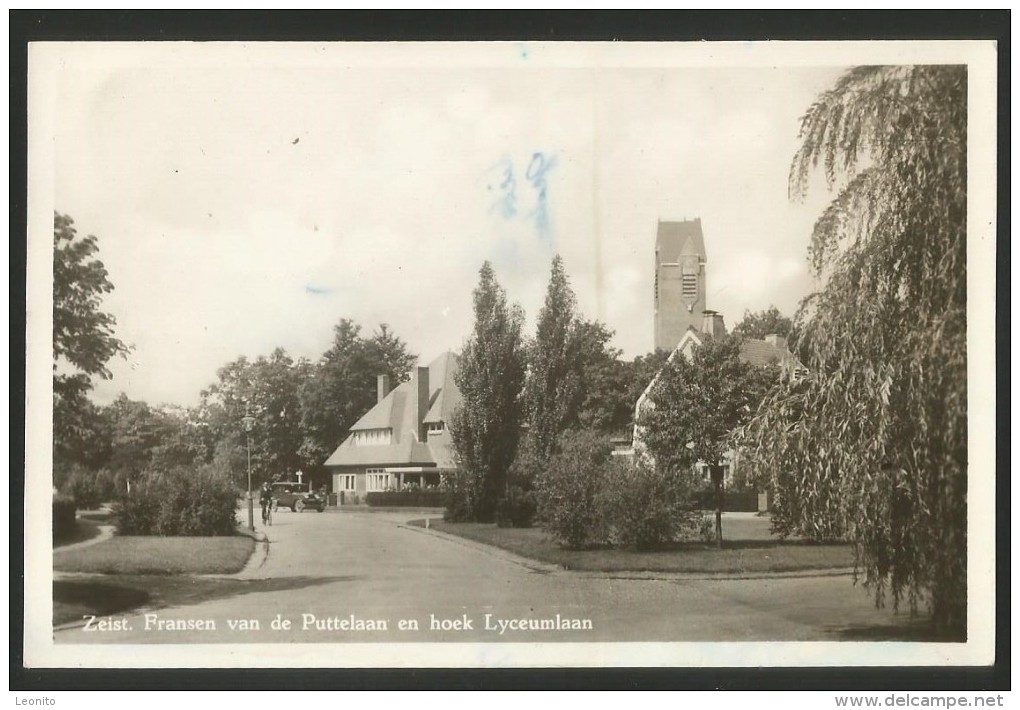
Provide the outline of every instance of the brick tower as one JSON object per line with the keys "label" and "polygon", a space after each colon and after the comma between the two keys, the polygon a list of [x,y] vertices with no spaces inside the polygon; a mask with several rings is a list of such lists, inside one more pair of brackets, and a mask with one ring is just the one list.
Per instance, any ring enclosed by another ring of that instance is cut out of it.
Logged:
{"label": "brick tower", "polygon": [[700,217],[693,220],[673,221],[659,221],[655,249],[654,324],[654,348],[670,351],[675,347],[689,327],[702,328],[706,307],[706,256]]}

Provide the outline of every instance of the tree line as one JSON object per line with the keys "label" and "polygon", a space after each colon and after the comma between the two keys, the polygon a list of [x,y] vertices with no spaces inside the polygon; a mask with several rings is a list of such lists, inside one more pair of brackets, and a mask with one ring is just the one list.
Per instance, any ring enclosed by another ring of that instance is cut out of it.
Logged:
{"label": "tree line", "polygon": [[125,490],[148,473],[211,465],[239,486],[246,478],[248,443],[241,419],[249,413],[256,425],[251,440],[251,462],[254,482],[289,476],[300,470],[314,474],[360,416],[375,403],[377,375],[387,374],[396,385],[407,380],[417,357],[385,323],[368,335],[351,319],[342,319],[334,326],[331,346],[317,360],[295,359],[280,347],[253,360],[242,356],[218,368],[215,381],[201,392],[198,406],[155,405],[121,395],[108,405],[98,406],[89,397],[93,377],[110,378],[107,362],[130,348],[114,336],[115,318],[102,310],[102,296],[114,289],[99,256],[96,236],[79,237],[71,216],[56,214],[54,224],[54,390],[53,423],[54,486],[74,493],[83,503],[94,504]]}
{"label": "tree line", "polygon": [[[120,396],[108,405],[96,405],[89,397],[93,377],[110,377],[106,362],[131,350],[114,335],[115,317],[102,311],[102,295],[114,289],[99,258],[96,236],[79,237],[71,216],[56,214],[54,236],[54,483],[91,505],[122,491],[151,471],[161,472],[211,465],[240,486],[247,475],[248,440],[241,421],[248,413],[256,424],[250,442],[254,485],[264,480],[290,476],[299,470],[312,475],[322,473],[322,464],[347,435],[350,427],[376,402],[376,376],[386,373],[394,386],[407,381],[418,358],[385,322],[368,335],[354,320],[342,319],[334,326],[331,346],[315,361],[290,356],[282,347],[255,358],[240,357],[218,368],[215,381],[201,391],[197,406],[157,405]],[[652,354],[627,361],[609,343],[613,333],[599,323],[577,321],[572,324],[569,348],[573,363],[571,386],[562,390],[563,412],[543,414],[546,432],[560,420],[582,422],[606,434],[626,432],[631,423],[634,402],[665,356]],[[460,360],[467,371],[479,366],[478,347],[468,343]],[[511,449],[478,453],[509,465],[515,458]],[[512,365],[506,365],[504,383],[513,389]],[[511,349],[507,354],[511,361],[524,352]],[[545,350],[536,344],[530,352],[536,356]],[[559,278],[566,284],[560,263]],[[529,401],[539,402],[536,392]]]}
{"label": "tree line", "polygon": [[[528,527],[537,519],[570,547],[609,543],[615,539],[633,541],[646,548],[671,541],[682,532],[703,534],[702,505],[707,483],[696,466],[707,464],[715,490],[715,540],[722,542],[723,468],[738,431],[747,424],[768,390],[781,379],[779,367],[753,367],[740,359],[741,335],[708,339],[689,359],[660,351],[634,360],[625,378],[618,351],[609,344],[614,333],[603,324],[580,315],[561,257],[552,260],[548,286],[533,338],[523,336],[524,315],[519,306],[510,304],[489,263],[482,265],[474,295],[474,330],[464,349],[456,379],[464,402],[451,423],[451,433],[460,468],[446,518]],[[755,336],[763,327],[789,332],[790,322],[773,307],[758,313],[747,313],[734,331]],[[642,447],[634,461],[613,457],[612,433],[628,442],[632,425],[640,425]],[[649,394],[653,405],[638,413],[634,408],[645,388],[654,382]]]}

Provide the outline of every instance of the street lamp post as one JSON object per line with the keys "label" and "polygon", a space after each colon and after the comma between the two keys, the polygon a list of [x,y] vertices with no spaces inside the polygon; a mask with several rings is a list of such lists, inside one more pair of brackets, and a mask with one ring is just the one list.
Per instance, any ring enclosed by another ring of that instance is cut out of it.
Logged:
{"label": "street lamp post", "polygon": [[254,520],[253,497],[251,471],[251,434],[254,424],[254,419],[246,404],[246,411],[245,416],[241,419],[246,433],[247,453],[247,493],[248,525],[250,530],[254,531]]}

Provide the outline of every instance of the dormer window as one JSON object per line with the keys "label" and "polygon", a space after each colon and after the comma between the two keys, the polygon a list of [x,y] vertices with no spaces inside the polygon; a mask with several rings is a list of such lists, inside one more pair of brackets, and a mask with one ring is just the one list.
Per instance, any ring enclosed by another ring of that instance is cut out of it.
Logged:
{"label": "dormer window", "polygon": [[375,429],[359,430],[352,433],[351,442],[352,446],[379,446],[391,444],[392,438],[392,429],[387,428],[385,429]]}
{"label": "dormer window", "polygon": [[445,423],[441,421],[439,422],[431,422],[426,424],[426,431],[428,435],[437,435],[441,433],[445,430]]}

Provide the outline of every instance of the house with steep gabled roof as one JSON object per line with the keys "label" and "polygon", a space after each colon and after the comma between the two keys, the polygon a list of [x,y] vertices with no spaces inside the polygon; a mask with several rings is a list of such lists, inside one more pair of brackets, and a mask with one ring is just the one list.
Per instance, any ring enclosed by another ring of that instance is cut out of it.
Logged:
{"label": "house with steep gabled roof", "polygon": [[425,367],[417,367],[409,380],[390,390],[388,376],[380,374],[377,384],[377,403],[352,426],[348,435],[323,465],[332,477],[333,490],[344,503],[360,502],[368,492],[396,489],[408,484],[427,486],[440,485],[443,476],[453,473],[456,469],[448,423],[462,399],[454,379],[459,359],[453,352],[445,352]]}
{"label": "house with steep gabled roof", "polygon": [[[738,357],[741,361],[757,367],[779,367],[782,377],[791,380],[798,380],[806,376],[808,371],[789,349],[785,338],[776,334],[771,334],[762,339],[741,338]],[[722,315],[714,311],[705,310],[703,314],[704,319],[700,330],[690,326],[670,354],[667,363],[677,357],[690,358],[697,347],[714,338],[726,336],[726,330]],[[643,428],[640,423],[642,412],[655,405],[650,396],[661,374],[654,376],[643,391],[635,405],[635,410],[632,446],[628,449],[620,449],[619,454],[628,456],[641,455],[645,450],[642,440]],[[724,466],[724,475],[728,481],[739,463],[739,451],[730,451],[726,456],[727,462]]]}

